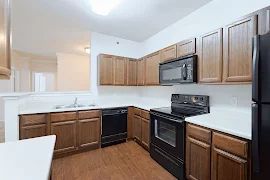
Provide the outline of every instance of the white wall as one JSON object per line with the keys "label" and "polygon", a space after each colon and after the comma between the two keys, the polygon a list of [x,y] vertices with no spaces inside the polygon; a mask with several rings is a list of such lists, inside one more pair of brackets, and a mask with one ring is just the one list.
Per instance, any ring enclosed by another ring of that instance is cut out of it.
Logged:
{"label": "white wall", "polygon": [[[133,58],[137,58],[139,57],[141,44],[136,42],[119,38],[102,34],[94,32],[92,32],[91,35],[91,87],[91,92],[95,94],[98,94],[97,80],[97,57],[100,53],[116,55],[128,57]],[[119,44],[116,43],[119,42]]]}
{"label": "white wall", "polygon": [[238,18],[245,15],[270,5],[270,0],[214,0],[187,16],[165,29],[148,39],[142,43],[142,56],[151,53],[178,42],[197,35],[203,34],[221,27],[229,23],[234,21]]}
{"label": "white wall", "polygon": [[80,56],[69,54],[65,54],[57,53],[57,90],[60,91],[89,91],[90,89],[90,77],[89,73],[90,69],[90,65],[89,56]]}

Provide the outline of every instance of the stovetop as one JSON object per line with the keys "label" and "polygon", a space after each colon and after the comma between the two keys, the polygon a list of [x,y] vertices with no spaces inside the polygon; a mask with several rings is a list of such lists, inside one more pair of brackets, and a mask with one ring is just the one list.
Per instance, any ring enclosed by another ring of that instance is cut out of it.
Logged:
{"label": "stovetop", "polygon": [[167,115],[173,116],[175,117],[184,119],[185,117],[189,117],[204,114],[209,113],[209,98],[208,96],[196,95],[173,94],[171,99],[171,103],[172,102],[170,107],[166,107],[151,109],[152,112],[161,113]]}

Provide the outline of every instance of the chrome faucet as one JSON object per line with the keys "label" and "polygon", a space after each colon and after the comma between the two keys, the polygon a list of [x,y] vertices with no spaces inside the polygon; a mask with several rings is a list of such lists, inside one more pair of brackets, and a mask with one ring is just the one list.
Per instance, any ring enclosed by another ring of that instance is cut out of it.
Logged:
{"label": "chrome faucet", "polygon": [[77,102],[78,98],[76,97],[75,96],[75,100],[73,105],[76,106],[74,105],[78,105]]}

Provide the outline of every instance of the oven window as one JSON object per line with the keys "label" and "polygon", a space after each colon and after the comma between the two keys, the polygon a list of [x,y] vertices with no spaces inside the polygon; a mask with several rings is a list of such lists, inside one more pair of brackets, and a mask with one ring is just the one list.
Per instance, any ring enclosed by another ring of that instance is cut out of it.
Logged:
{"label": "oven window", "polygon": [[162,72],[162,79],[165,80],[180,79],[182,79],[182,75],[181,70],[182,72],[182,67],[174,67],[176,68],[168,69],[163,69]]}
{"label": "oven window", "polygon": [[158,138],[163,141],[171,145],[172,146],[176,147],[176,127],[167,123],[155,120],[155,137]]}

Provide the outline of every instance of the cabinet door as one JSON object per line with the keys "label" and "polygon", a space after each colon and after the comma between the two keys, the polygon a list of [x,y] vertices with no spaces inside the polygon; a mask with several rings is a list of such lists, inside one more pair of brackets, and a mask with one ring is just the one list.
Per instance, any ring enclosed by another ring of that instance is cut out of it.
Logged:
{"label": "cabinet door", "polygon": [[100,128],[100,119],[98,118],[92,118],[94,119],[89,119],[79,120],[78,123],[78,143],[80,148],[88,147],[89,148],[98,148],[100,145],[100,135],[101,137]]}
{"label": "cabinet door", "polygon": [[150,144],[150,121],[146,119],[142,118],[141,119],[141,141],[144,146],[149,150]]}
{"label": "cabinet door", "polygon": [[161,63],[162,62],[176,58],[176,44],[171,46],[170,46],[166,48],[161,51],[161,57],[162,55],[161,59]]}
{"label": "cabinet door", "polygon": [[138,60],[137,67],[138,65],[137,70],[137,85],[139,86],[141,86],[145,85],[145,69],[146,71],[145,66],[146,58],[142,58]]}
{"label": "cabinet door", "polygon": [[247,168],[248,169],[247,161],[241,158],[222,150],[217,148],[213,148],[212,151],[212,180],[247,180],[248,178]]}
{"label": "cabinet door", "polygon": [[134,127],[133,129],[134,125],[134,107],[128,107],[128,121],[127,125],[128,125],[127,129],[128,133],[128,139],[132,139],[134,137],[133,133]]}
{"label": "cabinet door", "polygon": [[127,76],[126,71],[125,65],[126,63],[126,59],[124,57],[120,57],[116,56],[116,58],[115,56],[113,61],[114,77],[114,85],[119,85],[121,86],[125,85],[125,80]]}
{"label": "cabinet door", "polygon": [[186,178],[192,180],[210,180],[211,164],[211,146],[208,144],[190,137],[191,136],[187,136],[186,149]]}
{"label": "cabinet door", "polygon": [[181,42],[177,44],[177,57],[186,56],[184,55],[192,54],[196,53],[196,42],[195,38],[191,38],[193,39],[189,39]]}
{"label": "cabinet door", "polygon": [[38,137],[45,136],[47,135],[47,125],[45,124],[39,124],[41,125],[36,125],[21,127],[20,132],[20,139],[26,139]]}
{"label": "cabinet door", "polygon": [[67,122],[52,123],[51,126],[51,133],[52,135],[56,135],[55,153],[63,153],[71,151],[76,150],[77,143],[76,138],[76,121],[65,121]]}
{"label": "cabinet door", "polygon": [[134,118],[134,137],[137,141],[141,141],[141,117],[135,115]]}
{"label": "cabinet door", "polygon": [[223,60],[222,53],[223,48],[222,41],[222,29],[219,29],[203,35],[199,37],[199,47],[198,52],[199,50],[199,57],[198,55],[199,61],[199,66],[200,82],[204,82],[208,83],[215,82],[221,82],[222,80],[222,64]]}
{"label": "cabinet door", "polygon": [[100,55],[99,58],[99,71],[100,85],[113,85],[114,81],[113,70],[113,56],[109,55]]}
{"label": "cabinet door", "polygon": [[11,72],[11,1],[9,0],[0,0],[0,32],[1,36],[0,41],[0,78],[9,79]]}
{"label": "cabinet door", "polygon": [[224,40],[224,82],[252,82],[252,39],[257,33],[257,15],[240,20],[234,23],[230,24],[225,27]]}
{"label": "cabinet door", "polygon": [[132,86],[136,86],[137,84],[137,60],[135,59],[128,59],[127,62],[127,85]]}
{"label": "cabinet door", "polygon": [[147,56],[146,63],[146,71],[145,84],[148,85],[159,85],[159,64],[161,60],[161,52],[159,51]]}

